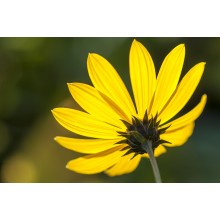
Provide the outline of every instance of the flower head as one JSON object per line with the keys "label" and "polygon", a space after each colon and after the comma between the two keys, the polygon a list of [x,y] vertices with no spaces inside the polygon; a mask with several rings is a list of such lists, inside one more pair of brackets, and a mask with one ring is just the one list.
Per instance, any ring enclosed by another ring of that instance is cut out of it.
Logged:
{"label": "flower head", "polygon": [[86,84],[78,83],[69,83],[68,86],[71,94],[76,101],[85,111],[81,111],[67,108],[57,108],[52,111],[55,118],[62,126],[71,131],[88,138],[79,138],[57,137],[55,139],[60,145],[74,151],[87,154],[88,155],[69,161],[67,165],[67,168],[76,172],[86,174],[93,174],[105,171],[108,175],[113,176],[129,173],[134,171],[143,157],[149,156],[142,144],[146,141],[151,142],[155,157],[166,152],[166,147],[182,146],[192,134],[194,127],[194,121],[199,117],[203,110],[206,103],[207,96],[203,95],[199,104],[186,114],[176,119],[172,119],[186,104],[194,92],[200,80],[204,70],[205,65],[204,61],[191,68],[178,84],[184,61],[185,53],[185,47],[182,43],[176,47],[167,55],[162,64],[157,77],[153,61],[147,49],[139,42],[134,40],[131,47],[129,59],[131,83],[135,102],[134,104],[123,82],[117,72],[107,60],[98,54],[89,54],[87,64],[89,75],[94,87]]}

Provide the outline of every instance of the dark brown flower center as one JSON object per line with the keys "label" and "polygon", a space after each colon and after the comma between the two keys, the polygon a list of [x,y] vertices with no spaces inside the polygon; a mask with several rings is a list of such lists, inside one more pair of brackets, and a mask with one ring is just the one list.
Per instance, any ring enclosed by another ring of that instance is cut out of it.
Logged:
{"label": "dark brown flower center", "polygon": [[160,121],[162,120],[157,121],[157,114],[155,117],[151,117],[149,120],[147,112],[146,110],[144,117],[142,121],[137,118],[133,116],[132,120],[132,124],[129,123],[123,120],[122,121],[125,125],[127,128],[126,132],[118,132],[119,136],[122,136],[126,138],[126,139],[117,143],[126,143],[127,145],[126,147],[121,150],[128,150],[123,156],[127,155],[131,153],[135,153],[134,157],[139,154],[143,154],[148,152],[143,148],[143,141],[151,141],[152,143],[152,149],[155,150],[160,144],[167,143],[171,143],[167,141],[160,139],[160,135],[164,133],[167,129],[169,127],[160,128]]}

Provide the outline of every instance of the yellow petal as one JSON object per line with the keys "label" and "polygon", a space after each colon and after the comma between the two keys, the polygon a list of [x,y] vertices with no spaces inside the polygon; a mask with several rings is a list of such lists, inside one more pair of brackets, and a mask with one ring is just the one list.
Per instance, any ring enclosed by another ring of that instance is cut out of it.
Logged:
{"label": "yellow petal", "polygon": [[161,117],[161,123],[163,123],[167,121],[177,114],[185,105],[188,101],[194,92],[202,76],[204,70],[205,64],[204,62],[203,62],[196,65],[192,68],[189,71],[181,81],[176,90],[174,94],[168,103],[162,111],[159,116],[160,119]]}
{"label": "yellow petal", "polygon": [[156,76],[154,64],[152,59],[149,53],[145,47],[140,43],[138,41],[134,40],[131,47],[129,60],[130,68],[130,75],[132,87],[136,104],[138,112],[139,117],[142,119],[145,113],[146,109],[149,109],[155,89],[156,85]]}
{"label": "yellow petal", "polygon": [[118,135],[116,131],[120,131],[120,129],[106,123],[97,120],[97,119],[90,115],[84,112],[78,111],[73,109],[63,108],[57,108],[53,110],[52,111],[52,112],[55,118],[62,126],[71,131],[80,135],[96,138],[111,139],[117,139]]}
{"label": "yellow petal", "polygon": [[119,106],[124,110],[128,118],[131,118],[132,115],[136,115],[136,112],[131,98],[123,82],[120,77],[116,71],[108,61],[101,56],[97,54],[89,54],[87,62],[87,65],[90,78],[95,88],[107,96],[111,99]]}
{"label": "yellow petal", "polygon": [[169,130],[169,127],[167,131],[167,132],[161,135],[160,136],[161,139],[171,142],[171,144],[164,144],[165,146],[170,147],[174,147],[183,145],[188,139],[192,134],[194,129],[195,123],[194,125],[194,122],[186,126],[179,129],[173,130]]}
{"label": "yellow petal", "polygon": [[121,157],[121,159],[113,166],[104,172],[110,176],[116,176],[133,172],[137,167],[141,159],[141,156],[139,155],[136,156],[132,159],[131,159],[134,154],[134,153]]}
{"label": "yellow petal", "polygon": [[99,173],[107,169],[117,163],[121,158],[121,157],[124,153],[124,151],[119,151],[124,147],[120,146],[118,146],[111,149],[107,150],[106,151],[91,155],[89,155],[82,157],[69,161],[66,167],[69,169],[78,173],[87,174],[94,174]]}
{"label": "yellow petal", "polygon": [[123,123],[119,120],[120,116],[116,114],[116,113],[101,96],[99,92],[93,87],[85,84],[79,83],[69,83],[68,86],[71,93],[71,94],[78,104],[86,111],[97,118],[98,120],[103,121],[121,128],[127,129],[126,128]]}
{"label": "yellow petal", "polygon": [[185,47],[182,43],[180,45],[174,48],[166,57],[163,62],[161,67],[157,78],[157,82],[154,100],[152,108],[151,114],[154,115],[158,112],[162,111],[161,110],[167,102],[173,93],[177,86],[182,69],[183,64],[185,55]]}
{"label": "yellow petal", "polygon": [[112,148],[116,146],[117,145],[113,145],[117,142],[121,140],[119,139],[106,140],[102,139],[82,139],[63,137],[59,137],[59,136],[54,139],[59,143],[59,144],[68,149],[71,150],[82,153],[91,154],[98,153]]}
{"label": "yellow petal", "polygon": [[[166,153],[166,151],[167,151],[165,147],[161,145],[160,145],[155,149],[154,154],[154,156],[157,157],[164,153]],[[149,158],[149,157],[147,153],[143,154],[142,157],[144,157]]]}
{"label": "yellow petal", "polygon": [[162,154],[166,153],[167,151],[165,147],[161,145],[160,145],[155,149],[154,154],[154,156],[157,157],[161,155]]}
{"label": "yellow petal", "polygon": [[120,118],[130,123],[132,123],[131,117],[126,115],[125,111],[120,107],[112,100],[106,95],[101,92],[99,92],[101,96],[106,102],[113,111],[117,113],[117,116],[118,114]]}
{"label": "yellow petal", "polygon": [[201,99],[200,103],[189,112],[186,114],[180,117],[173,121],[162,126],[163,127],[165,127],[171,125],[169,129],[169,130],[173,130],[180,129],[182,127],[186,126],[196,120],[201,114],[205,106],[207,99],[207,95],[204,94]]}

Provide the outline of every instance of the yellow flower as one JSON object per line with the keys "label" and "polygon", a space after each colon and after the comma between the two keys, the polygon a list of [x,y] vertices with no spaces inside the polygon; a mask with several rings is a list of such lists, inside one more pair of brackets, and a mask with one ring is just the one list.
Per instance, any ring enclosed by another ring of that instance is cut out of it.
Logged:
{"label": "yellow flower", "polygon": [[194,128],[194,121],[199,117],[203,110],[208,96],[203,95],[199,104],[186,114],[174,120],[171,120],[186,104],[194,92],[200,80],[204,70],[205,65],[204,61],[191,68],[178,85],[185,55],[185,47],[182,43],[176,47],[168,54],[164,60],[156,78],[156,75],[153,61],[147,49],[138,41],[134,40],[131,47],[129,59],[130,71],[130,76],[136,107],[133,102],[123,82],[117,72],[107,60],[98,54],[89,54],[87,64],[89,75],[94,87],[86,84],[78,83],[69,83],[68,86],[71,94],[76,101],[86,112],[73,109],[63,108],[57,108],[51,111],[56,119],[65,129],[89,138],[83,139],[63,137],[56,137],[55,140],[62,146],[81,153],[90,154],[85,156],[69,161],[66,168],[79,173],[88,174],[93,174],[105,171],[108,175],[113,176],[129,173],[134,171],[143,157],[149,157],[140,142],[140,136],[151,142],[155,157],[166,152],[166,147],[172,147],[179,146],[185,143],[192,133]]}

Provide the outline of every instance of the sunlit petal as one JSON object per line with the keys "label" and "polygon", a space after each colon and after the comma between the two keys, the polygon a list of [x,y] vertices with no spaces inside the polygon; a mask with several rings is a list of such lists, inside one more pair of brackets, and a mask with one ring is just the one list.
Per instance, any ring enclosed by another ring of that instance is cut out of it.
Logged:
{"label": "sunlit petal", "polygon": [[175,130],[180,128],[186,126],[196,120],[201,114],[205,106],[207,99],[207,95],[204,94],[201,99],[200,103],[189,112],[186,114],[169,123],[164,125],[163,127],[170,126],[169,130]]}
{"label": "sunlit petal", "polygon": [[111,140],[99,139],[80,139],[76,138],[60,137],[59,136],[54,139],[59,143],[59,144],[68,149],[71,150],[82,153],[91,154],[98,153],[112,148],[116,146],[115,143],[123,139],[119,139],[117,140],[115,139]]}
{"label": "sunlit petal", "polygon": [[163,123],[167,121],[174,116],[183,108],[190,98],[194,92],[202,76],[204,70],[205,64],[204,62],[196,65],[185,75],[176,89],[175,92],[168,103],[164,108],[160,114],[159,116],[161,119],[161,123]]}
{"label": "sunlit petal", "polygon": [[72,109],[64,108],[57,108],[52,111],[52,112],[55,118],[62,126],[71,131],[80,135],[96,138],[111,139],[118,138],[118,135],[116,131],[121,129],[119,129],[106,123],[99,121],[95,118],[88,114],[87,113]]}
{"label": "sunlit petal", "polygon": [[97,54],[89,54],[87,62],[88,70],[90,78],[95,88],[107,96],[111,99],[112,99],[119,107],[120,105],[127,115],[130,119],[132,115],[136,115],[136,112],[131,98],[123,82],[117,72],[107,60],[101,56]]}
{"label": "sunlit petal", "polygon": [[141,156],[139,155],[136,156],[132,159],[131,159],[134,155],[134,153],[121,157],[121,159],[113,166],[104,172],[110,176],[116,176],[129,173],[134,171],[137,167],[141,159]]}
{"label": "sunlit petal", "polygon": [[69,161],[66,167],[71,170],[79,173],[86,174],[94,174],[99,173],[107,169],[115,164],[119,161],[120,161],[121,157],[124,153],[125,152],[119,150],[122,149],[122,146],[117,146],[117,147],[95,154],[89,155],[82,157]]}
{"label": "sunlit petal", "polygon": [[145,47],[140,43],[138,41],[134,40],[131,47],[129,60],[130,68],[130,75],[132,87],[136,104],[138,112],[139,118],[142,119],[147,108],[148,109],[149,109],[155,89],[156,85],[156,76],[154,64],[152,59],[149,53]]}
{"label": "sunlit petal", "polygon": [[102,97],[98,91],[93,87],[85,84],[79,83],[70,83],[72,84],[68,84],[69,89],[73,97],[80,106],[86,111],[97,118],[98,120],[103,121],[116,126],[117,127],[124,128],[125,130],[125,127],[121,121],[120,122],[120,117],[109,105]]}
{"label": "sunlit petal", "polygon": [[180,44],[171,51],[166,57],[163,62],[161,67],[157,78],[157,82],[154,100],[152,108],[151,114],[155,115],[156,113],[161,111],[161,110],[167,102],[175,90],[179,80],[185,56],[185,48],[184,44]]}
{"label": "sunlit petal", "polygon": [[165,133],[160,136],[161,138],[162,139],[170,142],[171,144],[168,143],[164,144],[165,146],[170,147],[174,147],[183,145],[186,142],[193,132],[195,124],[196,123],[190,123],[190,124],[184,127],[182,127],[179,129],[174,130],[170,129],[170,130],[168,129],[166,133]]}

